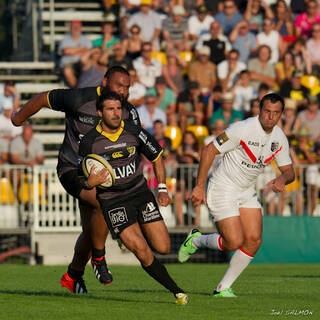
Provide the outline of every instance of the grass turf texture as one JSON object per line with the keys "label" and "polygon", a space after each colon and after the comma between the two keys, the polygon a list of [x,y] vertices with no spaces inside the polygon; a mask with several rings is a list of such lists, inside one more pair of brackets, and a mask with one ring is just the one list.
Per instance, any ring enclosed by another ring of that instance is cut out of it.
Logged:
{"label": "grass turf texture", "polygon": [[[162,319],[169,320],[216,319],[237,320],[286,318],[320,319],[320,265],[250,265],[232,287],[238,298],[218,299],[211,296],[212,291],[226,270],[227,265],[209,264],[194,264],[193,263],[167,265],[167,269],[180,286],[186,290],[189,296],[190,302],[188,306],[178,306],[174,304],[174,297],[146,274],[140,267],[132,266],[110,266],[115,279],[112,285],[103,286],[96,280],[90,267],[86,268],[85,278],[88,291],[87,295],[77,295],[69,293],[67,289],[60,287],[60,277],[66,271],[66,267],[56,266],[0,265],[0,319],[12,320],[17,319],[69,319],[106,319],[155,320]],[[298,315],[303,311],[305,315]]]}

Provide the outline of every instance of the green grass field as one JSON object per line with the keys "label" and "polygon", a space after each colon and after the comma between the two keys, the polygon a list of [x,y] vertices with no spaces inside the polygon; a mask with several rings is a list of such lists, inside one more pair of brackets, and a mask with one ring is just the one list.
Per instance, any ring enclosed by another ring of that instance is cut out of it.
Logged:
{"label": "green grass field", "polygon": [[17,319],[58,319],[62,320],[81,319],[157,320],[161,319],[172,320],[210,319],[225,320],[252,319],[256,320],[265,319],[320,319],[320,265],[257,265],[250,265],[232,287],[239,298],[232,299],[215,299],[210,295],[214,287],[222,276],[227,266],[215,264],[193,264],[189,263],[184,265],[172,264],[167,265],[168,270],[181,287],[185,288],[189,295],[190,303],[186,306],[178,306],[174,304],[174,297],[146,274],[140,267],[130,266],[110,266],[115,279],[113,285],[103,286],[97,282],[90,267],[87,267],[85,278],[89,294],[80,296],[72,294],[64,288],[60,287],[59,279],[67,268],[62,266],[32,266],[8,264],[0,266],[0,319],[12,320]]}

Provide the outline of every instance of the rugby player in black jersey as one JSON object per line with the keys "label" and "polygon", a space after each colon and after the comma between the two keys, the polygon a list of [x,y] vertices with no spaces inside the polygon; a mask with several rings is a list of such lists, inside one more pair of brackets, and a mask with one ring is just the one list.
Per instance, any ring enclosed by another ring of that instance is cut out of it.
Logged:
{"label": "rugby player in black jersey", "polygon": [[24,121],[44,107],[59,111],[65,112],[66,118],[66,127],[64,140],[59,152],[57,170],[61,182],[66,191],[79,200],[79,205],[82,224],[82,232],[76,241],[73,259],[66,272],[61,279],[61,285],[76,293],[87,293],[86,287],[82,278],[86,264],[92,255],[91,262],[97,277],[101,283],[108,284],[113,280],[106,263],[104,246],[108,232],[96,195],[95,189],[88,190],[80,184],[78,176],[78,154],[79,142],[84,135],[97,125],[99,119],[96,107],[96,99],[100,95],[102,88],[106,88],[119,94],[121,98],[124,119],[129,119],[134,123],[140,125],[139,117],[135,108],[127,102],[129,85],[129,74],[124,68],[116,66],[109,69],[105,75],[101,86],[77,89],[59,89],[40,93],[35,96],[18,112],[12,116],[12,123],[17,126],[22,125]]}
{"label": "rugby player in black jersey", "polygon": [[115,177],[115,184],[108,188],[100,188],[99,185],[106,180],[106,168],[97,173],[92,167],[88,178],[82,178],[82,184],[89,188],[96,187],[97,198],[102,208],[104,217],[114,240],[121,239],[125,246],[137,256],[143,269],[153,278],[174,294],[177,304],[188,304],[188,298],[182,289],[178,287],[165,268],[153,254],[151,247],[161,254],[168,254],[170,250],[170,239],[156,200],[153,194],[148,188],[141,163],[142,155],[152,162],[156,178],[159,186],[158,201],[161,206],[167,206],[170,202],[165,183],[166,179],[164,164],[162,157],[163,150],[154,137],[144,129],[127,120],[122,120],[121,98],[115,93],[104,89],[97,100],[97,107],[101,122],[83,137],[80,143],[79,150],[80,162],[87,154],[96,154],[104,157],[112,166]]}

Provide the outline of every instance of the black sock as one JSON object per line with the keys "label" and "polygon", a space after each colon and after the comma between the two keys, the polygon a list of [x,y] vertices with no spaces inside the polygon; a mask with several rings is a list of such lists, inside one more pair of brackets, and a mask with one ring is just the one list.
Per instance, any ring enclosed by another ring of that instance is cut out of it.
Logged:
{"label": "black sock", "polygon": [[98,258],[100,258],[105,255],[105,248],[101,249],[99,249],[93,248],[92,253],[92,257],[93,259]]}
{"label": "black sock", "polygon": [[163,264],[162,265],[156,257],[154,257],[154,260],[151,265],[150,265],[146,267],[142,265],[141,265],[144,270],[153,278],[166,288],[171,292],[174,294],[181,293],[185,292],[180,288],[179,288],[172,278],[171,278]]}
{"label": "black sock", "polygon": [[70,264],[68,267],[68,274],[73,280],[77,280],[81,279],[84,273],[84,271],[79,271],[72,268]]}

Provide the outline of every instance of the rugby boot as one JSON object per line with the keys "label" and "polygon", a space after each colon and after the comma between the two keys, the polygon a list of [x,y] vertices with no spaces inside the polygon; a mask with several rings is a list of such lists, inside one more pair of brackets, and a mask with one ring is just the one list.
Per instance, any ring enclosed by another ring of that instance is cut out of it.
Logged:
{"label": "rugby boot", "polygon": [[112,275],[108,268],[105,258],[105,256],[103,256],[99,258],[92,258],[91,261],[92,266],[96,277],[101,283],[106,285],[112,283],[113,279]]}
{"label": "rugby boot", "polygon": [[73,293],[82,294],[87,293],[87,291],[83,278],[78,279],[76,280],[71,278],[68,274],[68,272],[66,272],[62,277],[60,281],[62,287],[66,287],[68,289]]}

